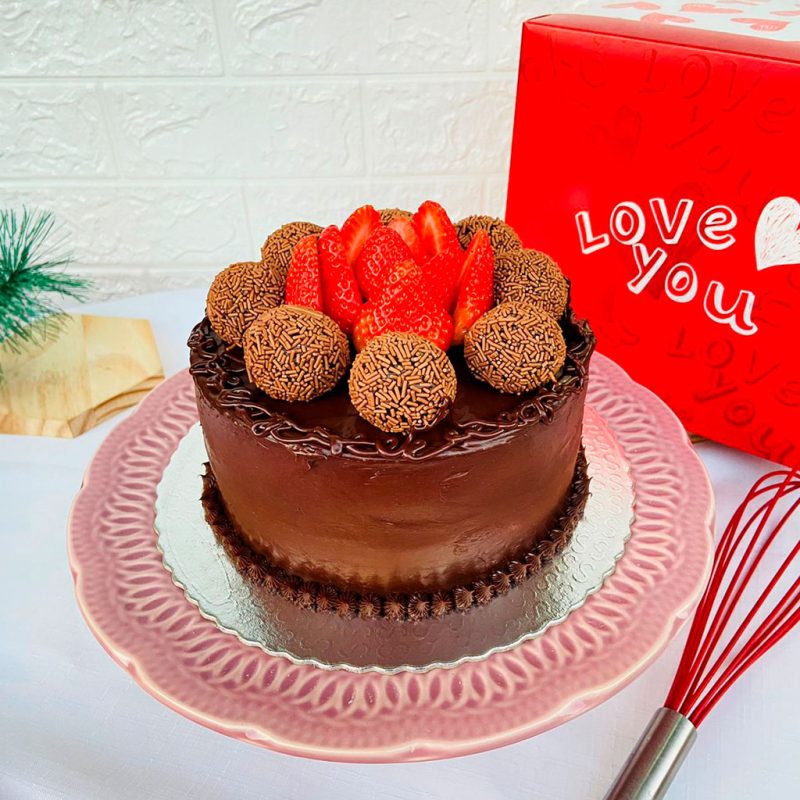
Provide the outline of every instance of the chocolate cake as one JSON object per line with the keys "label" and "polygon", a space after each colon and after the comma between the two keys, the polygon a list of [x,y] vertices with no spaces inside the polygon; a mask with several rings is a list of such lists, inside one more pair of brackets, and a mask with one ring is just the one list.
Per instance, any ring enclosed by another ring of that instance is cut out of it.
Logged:
{"label": "chocolate cake", "polygon": [[[576,319],[567,299],[554,315],[551,290],[539,306],[530,294],[553,277],[534,274],[523,301],[509,296],[511,289],[494,285],[495,248],[487,232],[506,228],[499,220],[472,216],[458,232],[437,204],[424,204],[412,218],[398,211],[397,241],[382,231],[380,257],[364,264],[372,233],[387,223],[369,206],[354,212],[355,223],[297,240],[281,306],[263,312],[263,295],[253,298],[260,315],[224,340],[226,302],[242,320],[242,297],[229,298],[231,279],[225,278],[226,296],[210,292],[209,301],[221,323],[202,319],[189,338],[191,368],[208,456],[203,499],[208,520],[238,567],[255,580],[314,610],[411,620],[471,608],[511,589],[564,547],[583,510],[589,485],[581,445],[583,408],[594,338],[587,324]],[[506,232],[495,239],[517,249],[519,241]],[[519,246],[520,265],[538,262]],[[449,259],[454,268],[449,273],[440,266]],[[354,255],[350,243],[355,239],[362,245]],[[354,356],[349,376],[339,378]],[[525,283],[515,271],[514,286]],[[498,287],[506,298],[497,305]]]}

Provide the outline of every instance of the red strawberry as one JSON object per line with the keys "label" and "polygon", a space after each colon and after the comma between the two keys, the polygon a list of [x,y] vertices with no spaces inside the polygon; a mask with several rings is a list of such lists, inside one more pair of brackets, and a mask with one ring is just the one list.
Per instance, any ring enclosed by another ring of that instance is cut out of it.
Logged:
{"label": "red strawberry", "polygon": [[364,205],[353,212],[342,225],[341,232],[346,257],[349,264],[354,265],[359,254],[372,231],[381,225],[380,214],[370,205]]}
{"label": "red strawberry", "polygon": [[395,230],[381,225],[370,234],[355,265],[355,272],[359,284],[365,297],[371,298],[380,290],[390,271],[396,264],[412,258],[411,252],[401,237]]}
{"label": "red strawberry", "polygon": [[415,229],[410,219],[400,216],[396,216],[387,225],[397,232],[408,247],[414,260],[420,265],[425,259],[423,248]]}
{"label": "red strawberry", "polygon": [[455,327],[454,336],[454,344],[462,344],[466,331],[493,305],[494,256],[488,234],[483,230],[479,230],[473,237],[467,251],[460,278],[458,298],[454,314]]}
{"label": "red strawberry", "polygon": [[377,296],[380,303],[398,309],[401,305],[409,308],[416,305],[420,307],[436,302],[429,288],[422,270],[413,260],[408,259],[394,265],[390,270]]}
{"label": "red strawberry", "polygon": [[357,349],[361,350],[371,339],[386,332],[412,332],[427,338],[444,350],[450,346],[453,334],[453,320],[431,296],[419,267],[410,260],[396,266],[377,298],[365,304],[354,329],[353,339]]}
{"label": "red strawberry", "polygon": [[303,306],[319,311],[323,311],[323,302],[320,269],[317,247],[318,236],[310,235],[301,239],[294,247],[286,281],[286,303],[294,305]]}
{"label": "red strawberry", "polygon": [[445,250],[425,262],[422,269],[431,292],[445,310],[451,311],[456,302],[458,287],[458,282],[464,260],[464,252],[459,248]]}
{"label": "red strawberry", "polygon": [[412,218],[412,222],[427,257],[432,257],[447,249],[460,248],[459,240],[454,226],[447,213],[441,205],[432,201],[424,201]]}
{"label": "red strawberry", "polygon": [[362,300],[353,270],[346,258],[340,230],[333,225],[328,227],[319,235],[318,246],[320,265],[324,311],[335,320],[346,334],[350,334],[362,304]]}
{"label": "red strawberry", "polygon": [[389,320],[385,314],[381,317],[375,307],[375,301],[369,301],[363,305],[358,318],[355,324],[352,336],[353,342],[356,350],[360,352],[370,340],[380,335],[388,330]]}
{"label": "red strawberry", "polygon": [[446,352],[452,344],[454,332],[454,323],[452,317],[435,303],[416,311],[410,316],[408,328],[402,332],[413,332],[431,341]]}
{"label": "red strawberry", "polygon": [[353,332],[353,342],[359,352],[371,339],[387,331],[396,330],[394,326],[402,321],[398,312],[396,301],[400,295],[406,307],[411,301],[412,295],[418,297],[423,291],[422,276],[418,266],[410,259],[393,266],[378,294],[363,306]]}

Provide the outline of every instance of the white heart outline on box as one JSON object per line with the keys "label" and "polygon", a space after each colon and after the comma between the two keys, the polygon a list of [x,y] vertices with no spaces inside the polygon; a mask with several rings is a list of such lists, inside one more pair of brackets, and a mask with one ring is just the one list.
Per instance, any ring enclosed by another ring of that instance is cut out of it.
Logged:
{"label": "white heart outline on box", "polygon": [[756,227],[755,238],[755,253],[757,270],[767,269],[775,266],[800,264],[800,204],[794,197],[782,196],[769,201],[762,210]]}

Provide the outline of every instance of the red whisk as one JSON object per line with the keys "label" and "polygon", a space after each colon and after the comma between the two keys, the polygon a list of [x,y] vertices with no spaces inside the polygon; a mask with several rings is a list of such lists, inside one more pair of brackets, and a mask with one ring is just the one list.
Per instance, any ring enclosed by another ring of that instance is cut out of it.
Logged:
{"label": "red whisk", "polygon": [[[737,679],[800,621],[800,570],[792,570],[800,551],[800,535],[797,530],[789,534],[790,550],[776,572],[769,576],[765,567],[759,568],[767,551],[781,540],[780,534],[800,504],[800,473],[792,470],[776,470],[763,476],[756,482],[732,517],[718,543],[709,583],[697,610],[673,684],[663,707],[657,711],[604,800],[656,800],[662,798],[696,737],[698,727]],[[744,593],[754,578],[766,584],[738,625],[731,621]]]}

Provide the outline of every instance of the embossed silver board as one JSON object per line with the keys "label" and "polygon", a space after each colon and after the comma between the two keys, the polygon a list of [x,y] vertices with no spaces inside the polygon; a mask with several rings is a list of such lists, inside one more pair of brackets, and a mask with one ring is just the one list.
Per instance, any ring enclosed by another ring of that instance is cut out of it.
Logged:
{"label": "embossed silver board", "polygon": [[587,405],[584,421],[583,436],[590,480],[590,494],[583,517],[564,551],[535,575],[486,605],[437,619],[403,622],[380,619],[339,618],[336,614],[314,612],[250,584],[229,561],[205,519],[200,500],[203,466],[207,459],[201,428],[196,424],[178,446],[158,488],[155,523],[164,563],[174,580],[205,617],[245,643],[299,663],[310,663],[322,668],[389,673],[450,667],[506,650],[560,622],[602,586],[623,553],[633,517],[633,489],[628,466],[614,438],[598,415]]}

